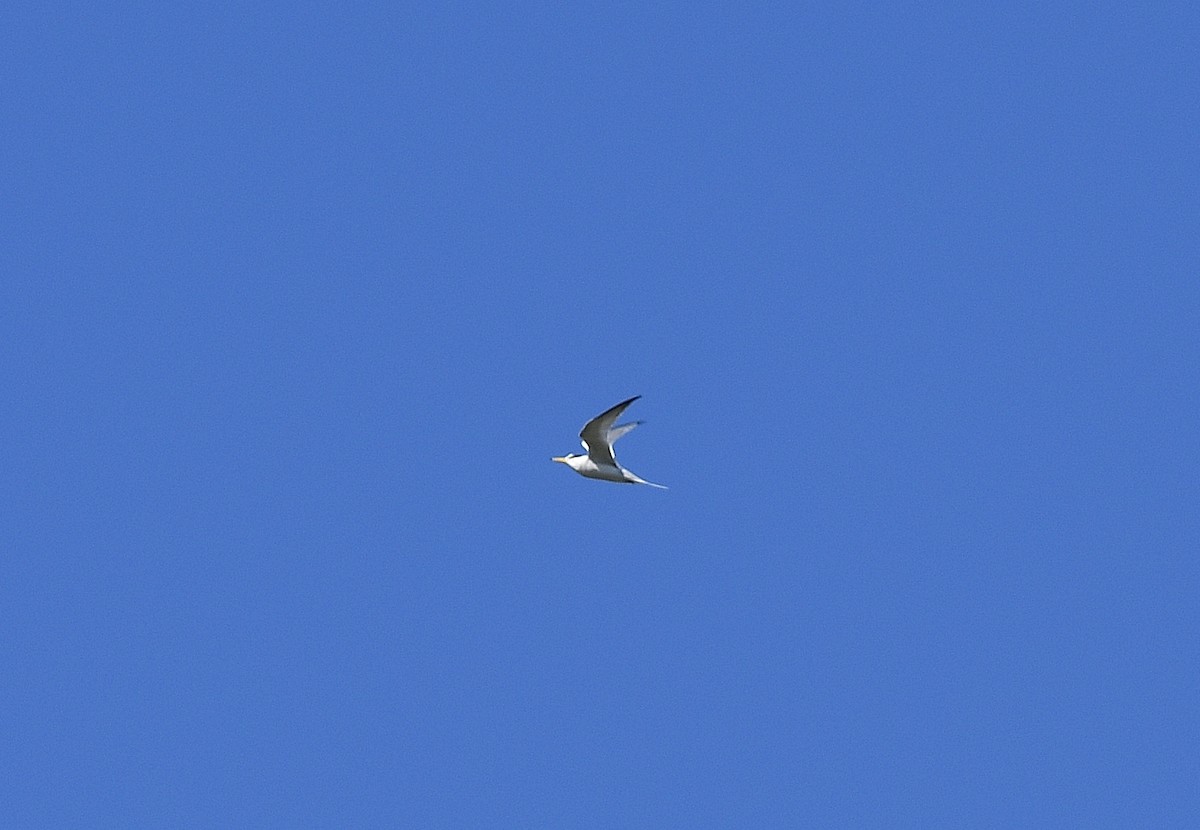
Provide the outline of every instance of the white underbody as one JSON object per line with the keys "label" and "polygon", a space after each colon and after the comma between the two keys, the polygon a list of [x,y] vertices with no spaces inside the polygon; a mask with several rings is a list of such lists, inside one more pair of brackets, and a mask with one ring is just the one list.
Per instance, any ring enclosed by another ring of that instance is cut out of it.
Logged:
{"label": "white underbody", "polygon": [[579,473],[586,477],[615,482],[642,483],[640,478],[618,466],[600,465],[587,456],[580,456],[569,459],[568,464]]}
{"label": "white underbody", "polygon": [[667,489],[662,485],[654,484],[643,479],[622,467],[597,463],[588,456],[579,455],[564,459],[565,463],[577,472],[585,477],[613,482],[622,483],[644,484],[661,489]]}

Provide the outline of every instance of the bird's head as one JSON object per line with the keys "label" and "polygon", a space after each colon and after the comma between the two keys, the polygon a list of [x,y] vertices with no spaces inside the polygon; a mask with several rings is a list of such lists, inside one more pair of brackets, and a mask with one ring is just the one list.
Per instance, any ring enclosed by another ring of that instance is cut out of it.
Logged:
{"label": "bird's head", "polygon": [[558,457],[554,457],[550,460],[570,465],[573,459],[581,457],[581,454],[575,453],[569,453],[564,456]]}

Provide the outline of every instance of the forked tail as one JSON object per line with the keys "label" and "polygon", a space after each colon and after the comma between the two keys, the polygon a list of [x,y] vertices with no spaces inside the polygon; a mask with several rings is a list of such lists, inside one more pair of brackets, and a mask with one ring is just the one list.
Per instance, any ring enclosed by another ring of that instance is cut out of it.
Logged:
{"label": "forked tail", "polygon": [[660,489],[669,489],[667,486],[647,481],[627,470],[622,470],[628,478],[627,480],[633,483],[646,485]]}

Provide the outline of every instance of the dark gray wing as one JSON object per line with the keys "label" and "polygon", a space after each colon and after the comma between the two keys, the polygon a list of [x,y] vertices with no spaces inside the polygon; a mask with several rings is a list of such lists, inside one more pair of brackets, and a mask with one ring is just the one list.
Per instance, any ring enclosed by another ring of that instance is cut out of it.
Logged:
{"label": "dark gray wing", "polygon": [[623,411],[642,396],[633,397],[614,406],[586,423],[580,434],[581,441],[589,456],[595,463],[599,464],[617,466],[609,437],[609,432]]}

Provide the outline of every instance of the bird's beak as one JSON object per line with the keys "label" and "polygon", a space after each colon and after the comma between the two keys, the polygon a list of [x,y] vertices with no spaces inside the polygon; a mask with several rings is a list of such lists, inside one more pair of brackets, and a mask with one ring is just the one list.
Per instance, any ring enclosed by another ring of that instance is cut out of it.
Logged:
{"label": "bird's beak", "polygon": [[555,462],[566,463],[567,459],[564,457],[553,457],[551,460]]}

